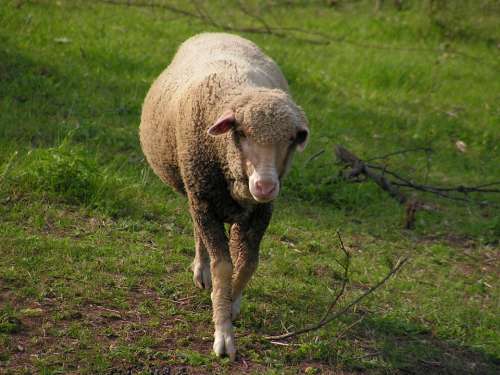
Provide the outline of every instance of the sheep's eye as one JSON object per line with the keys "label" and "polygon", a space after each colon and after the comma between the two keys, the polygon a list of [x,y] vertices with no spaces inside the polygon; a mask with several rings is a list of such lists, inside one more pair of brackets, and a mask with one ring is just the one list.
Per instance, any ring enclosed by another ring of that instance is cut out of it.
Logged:
{"label": "sheep's eye", "polygon": [[297,132],[296,141],[297,144],[301,144],[305,142],[307,138],[308,134],[308,132],[304,130],[301,130]]}
{"label": "sheep's eye", "polygon": [[237,131],[236,134],[238,137],[238,138],[242,139],[246,138],[246,136],[244,132],[240,130],[241,131]]}

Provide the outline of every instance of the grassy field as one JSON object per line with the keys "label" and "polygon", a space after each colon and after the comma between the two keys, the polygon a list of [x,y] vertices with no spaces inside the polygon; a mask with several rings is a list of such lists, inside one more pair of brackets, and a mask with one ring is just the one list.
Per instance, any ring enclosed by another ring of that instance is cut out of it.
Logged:
{"label": "grassy field", "polygon": [[[135,374],[240,373],[500,374],[500,301],[499,282],[500,196],[469,196],[488,204],[462,203],[419,194],[434,210],[418,213],[415,230],[403,230],[404,208],[372,183],[347,183],[337,177],[341,169],[332,156],[334,144],[342,144],[366,159],[403,149],[431,146],[433,153],[409,153],[386,159],[388,166],[404,175],[436,185],[470,185],[500,181],[500,8],[492,1],[449,2],[445,9],[429,10],[428,2],[405,2],[400,12],[389,2],[376,14],[371,1],[341,1],[338,7],[329,6],[327,1],[249,2],[244,10],[232,2],[211,3],[206,9],[219,26],[160,7],[115,5],[88,1],[3,1],[0,6],[0,374]],[[297,102],[303,107],[311,123],[312,137],[308,149],[296,159],[262,246],[260,266],[245,294],[241,318],[236,324],[239,358],[235,364],[211,355],[212,330],[209,292],[195,289],[189,267],[195,251],[187,202],[161,183],[144,162],[137,135],[142,101],[152,81],[168,64],[178,45],[192,34],[220,29],[220,25],[264,27],[259,19],[248,14],[260,14],[268,25],[301,28],[331,35],[331,44],[314,44],[302,39],[324,37],[289,31],[286,37],[252,33],[239,33],[260,45],[282,68]],[[262,337],[319,320],[342,281],[338,230],[353,257],[348,288],[341,306],[381,279],[399,256],[410,256],[410,263],[384,287],[327,327],[287,342],[287,346],[274,345]],[[199,14],[186,2],[178,2],[177,7]],[[457,140],[466,143],[465,153],[456,148]],[[321,150],[326,151],[313,160],[309,159]]]}

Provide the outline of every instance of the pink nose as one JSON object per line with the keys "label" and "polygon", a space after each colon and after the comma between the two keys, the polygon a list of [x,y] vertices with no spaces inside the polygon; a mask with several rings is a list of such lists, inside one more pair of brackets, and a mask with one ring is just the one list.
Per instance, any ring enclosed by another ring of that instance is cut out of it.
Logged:
{"label": "pink nose", "polygon": [[276,183],[272,181],[268,181],[262,180],[261,181],[257,181],[255,182],[256,192],[258,196],[264,197],[268,197],[272,195],[276,188]]}

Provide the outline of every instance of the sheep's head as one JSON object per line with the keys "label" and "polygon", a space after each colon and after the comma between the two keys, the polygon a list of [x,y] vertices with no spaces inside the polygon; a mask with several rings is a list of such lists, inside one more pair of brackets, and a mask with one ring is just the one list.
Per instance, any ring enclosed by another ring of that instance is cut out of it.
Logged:
{"label": "sheep's head", "polygon": [[281,182],[290,166],[294,151],[301,151],[305,148],[309,135],[309,130],[305,116],[301,109],[295,104],[287,94],[280,90],[260,89],[237,97],[208,130],[208,134],[212,136],[228,135],[230,158],[238,159],[237,163],[230,163],[234,174],[239,175],[245,183],[244,191],[232,192],[240,199],[251,200],[261,203],[270,202],[278,196]]}

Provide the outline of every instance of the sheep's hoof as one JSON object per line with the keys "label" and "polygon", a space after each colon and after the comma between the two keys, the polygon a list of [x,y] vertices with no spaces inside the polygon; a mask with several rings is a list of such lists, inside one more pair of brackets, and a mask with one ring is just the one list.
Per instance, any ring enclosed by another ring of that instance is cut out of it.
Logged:
{"label": "sheep's hoof", "polygon": [[213,350],[217,356],[221,356],[225,354],[229,357],[231,361],[235,361],[236,355],[236,351],[234,333],[231,321],[216,327],[215,331],[214,338]]}
{"label": "sheep's hoof", "polygon": [[210,266],[208,263],[196,262],[193,265],[193,279],[195,286],[201,289],[211,289],[212,284],[211,277]]}
{"label": "sheep's hoof", "polygon": [[233,302],[231,307],[232,319],[233,321],[237,319],[239,317],[240,313],[241,304],[242,296],[240,293],[239,296],[235,298]]}

